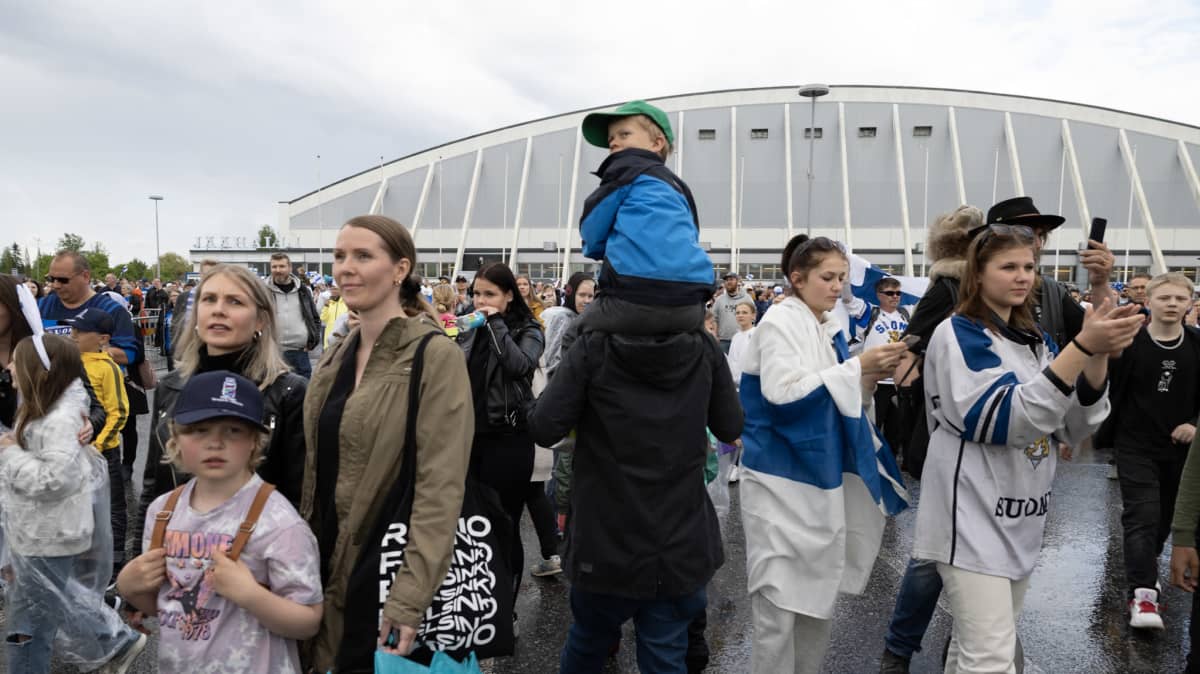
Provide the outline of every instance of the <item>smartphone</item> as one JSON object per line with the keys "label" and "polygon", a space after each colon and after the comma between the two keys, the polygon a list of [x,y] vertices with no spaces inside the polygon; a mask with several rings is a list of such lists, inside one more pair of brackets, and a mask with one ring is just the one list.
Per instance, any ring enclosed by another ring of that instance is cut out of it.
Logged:
{"label": "smartphone", "polygon": [[1106,230],[1107,220],[1103,218],[1093,218],[1089,234],[1089,241],[1103,242]]}
{"label": "smartphone", "polygon": [[907,335],[900,341],[907,346],[908,350],[911,351],[915,348],[920,341],[920,337],[913,335]]}

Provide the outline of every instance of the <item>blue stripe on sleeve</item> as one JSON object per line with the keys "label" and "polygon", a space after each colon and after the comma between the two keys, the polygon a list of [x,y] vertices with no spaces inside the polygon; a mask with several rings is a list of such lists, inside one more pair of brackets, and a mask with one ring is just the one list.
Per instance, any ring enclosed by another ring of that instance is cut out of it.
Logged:
{"label": "blue stripe on sleeve", "polygon": [[989,402],[1001,387],[1015,385],[1019,382],[1013,372],[1007,372],[1002,376],[996,379],[982,395],[978,397],[964,418],[964,438],[973,442],[986,442],[986,428],[980,427],[980,423],[986,411]]}
{"label": "blue stripe on sleeve", "polygon": [[991,444],[1002,445],[1007,445],[1007,440],[1008,430],[1015,387],[1010,385],[1004,392],[998,408],[993,426],[994,430],[992,434],[992,439]]}

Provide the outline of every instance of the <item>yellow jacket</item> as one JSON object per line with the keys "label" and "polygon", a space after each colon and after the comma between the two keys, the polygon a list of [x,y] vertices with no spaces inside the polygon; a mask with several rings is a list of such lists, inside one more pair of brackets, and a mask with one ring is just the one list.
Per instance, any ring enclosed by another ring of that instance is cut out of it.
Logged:
{"label": "yellow jacket", "polygon": [[324,327],[324,335],[323,346],[328,347],[331,335],[338,318],[349,311],[343,298],[330,298],[325,304],[321,311],[320,317]]}
{"label": "yellow jacket", "polygon": [[126,423],[129,411],[129,407],[123,375],[120,368],[106,352],[81,353],[84,366],[97,398],[106,411],[107,417],[104,427],[96,432],[93,443],[98,450],[105,451],[119,447],[121,433]]}

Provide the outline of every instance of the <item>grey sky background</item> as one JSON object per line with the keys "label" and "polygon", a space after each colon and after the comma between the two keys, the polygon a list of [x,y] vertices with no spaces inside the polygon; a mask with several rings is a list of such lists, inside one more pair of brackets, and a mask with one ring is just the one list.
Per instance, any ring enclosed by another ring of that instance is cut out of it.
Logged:
{"label": "grey sky background", "polygon": [[1053,98],[1108,107],[1200,125],[1200,0],[1122,0],[867,2],[680,2],[587,4],[571,2],[343,2],[169,3],[0,0],[0,246],[16,242],[48,251],[67,230],[106,245],[113,262],[154,257],[153,193],[166,197],[160,206],[162,250],[184,254],[196,235],[251,235],[262,223],[277,224],[277,201],[294,199],[322,184],[443,142],[529,119],[631,99],[709,90],[812,82],[950,87]]}

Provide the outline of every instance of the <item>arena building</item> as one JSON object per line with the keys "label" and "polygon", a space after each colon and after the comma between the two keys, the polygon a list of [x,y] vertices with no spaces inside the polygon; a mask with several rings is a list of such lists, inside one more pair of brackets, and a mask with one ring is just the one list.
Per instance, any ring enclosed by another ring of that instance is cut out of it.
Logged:
{"label": "arena building", "polygon": [[[1042,260],[1044,271],[1066,281],[1077,277],[1075,253],[1093,216],[1109,219],[1107,241],[1117,254],[1118,280],[1132,270],[1182,270],[1194,276],[1200,269],[1200,127],[1104,108],[1052,100],[960,90],[871,86],[814,86],[711,91],[649,100],[669,113],[678,143],[667,164],[691,186],[699,207],[702,245],[710,252],[717,274],[731,268],[763,281],[781,278],[778,253],[791,234],[805,232],[837,238],[861,255],[897,273],[922,274],[925,225],[963,202],[984,208],[1010,196],[1030,195],[1043,212],[1061,213],[1068,221],[1052,236]],[[584,199],[599,183],[592,173],[607,153],[583,141],[579,129],[583,116],[602,107],[527,122],[457,140],[376,166],[280,204],[280,230],[295,260],[313,269],[319,259],[329,274],[335,232],[347,218],[366,213],[386,214],[408,226],[418,244],[420,272],[427,277],[472,272],[484,261],[502,260],[537,279],[558,279],[595,263],[581,255],[578,223]]]}

